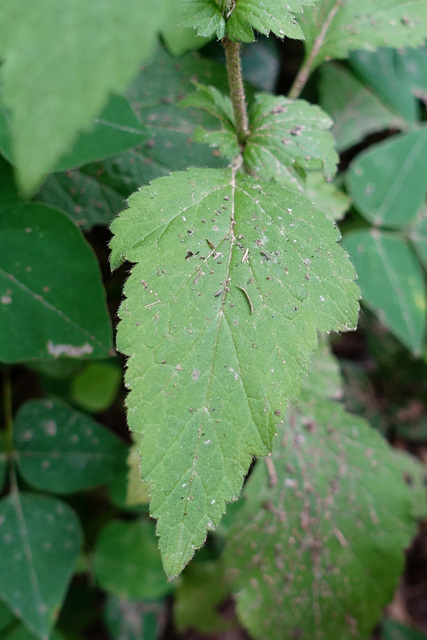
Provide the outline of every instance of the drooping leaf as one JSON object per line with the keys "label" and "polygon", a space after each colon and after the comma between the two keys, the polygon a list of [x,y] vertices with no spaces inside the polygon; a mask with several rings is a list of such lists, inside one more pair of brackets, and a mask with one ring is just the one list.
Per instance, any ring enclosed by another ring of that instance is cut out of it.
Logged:
{"label": "drooping leaf", "polygon": [[57,616],[81,546],[81,535],[80,526],[76,516],[69,506],[59,500],[33,494],[22,494],[14,493],[0,501],[0,540],[2,563],[2,570],[0,574],[0,597],[8,603],[13,611],[40,640],[48,640],[53,625]]}
{"label": "drooping leaf", "polygon": [[334,123],[331,132],[335,138],[337,150],[343,151],[361,141],[369,134],[388,129],[407,129],[407,124],[399,115],[381,101],[374,88],[363,83],[352,73],[346,68],[335,63],[322,65],[320,70],[321,78],[319,87],[320,93],[320,103],[322,107],[332,118]]}
{"label": "drooping leaf", "polygon": [[51,170],[75,140],[77,133],[89,126],[102,109],[110,93],[123,91],[136,74],[140,63],[151,53],[163,15],[162,4],[152,0],[125,0],[119,4],[114,0],[93,3],[82,0],[59,4],[54,0],[39,0],[36,5],[30,0],[3,0],[0,13],[0,56],[4,60],[1,77],[3,102],[11,113],[11,129],[13,140],[13,156],[19,169],[18,176],[21,187],[27,192],[35,190],[41,183],[43,174]]}
{"label": "drooping leaf", "polygon": [[426,270],[427,268],[427,206],[423,206],[418,213],[410,228],[410,232],[409,236],[414,245],[418,255]]}
{"label": "drooping leaf", "polygon": [[427,126],[415,132],[394,137],[370,148],[355,158],[347,175],[347,185],[356,207],[368,220],[379,226],[399,228],[408,224],[415,216],[424,202],[427,190]]}
{"label": "drooping leaf", "polygon": [[172,586],[167,581],[162,566],[156,542],[153,524],[147,520],[141,520],[135,521],[113,521],[109,523],[102,529],[97,541],[94,557],[94,564],[97,580],[102,588],[113,595],[130,599],[147,599],[152,600],[164,596],[171,591]]}
{"label": "drooping leaf", "polygon": [[16,204],[7,207],[0,217],[0,322],[2,329],[0,333],[0,361],[15,362],[39,358],[54,358],[65,355],[71,357],[107,357],[111,352],[112,346],[111,325],[105,303],[105,295],[95,255],[71,220],[61,212],[52,208],[39,205]]}
{"label": "drooping leaf", "polygon": [[319,0],[314,7],[298,18],[306,39],[306,60],[310,60],[312,70],[327,59],[347,57],[349,52],[359,49],[370,50],[380,47],[415,47],[422,44],[427,36],[427,5],[424,0],[344,0]]}
{"label": "drooping leaf", "polygon": [[151,62],[144,66],[129,92],[130,101],[141,122],[147,125],[148,141],[116,158],[63,173],[50,175],[38,194],[36,198],[65,210],[82,227],[89,228],[95,224],[109,224],[115,215],[121,211],[125,201],[134,191],[154,178],[192,166],[225,166],[226,162],[207,147],[193,142],[194,129],[198,125],[210,126],[212,118],[201,110],[190,109],[183,111],[177,103],[188,93],[194,90],[190,81],[195,80],[213,85],[225,91],[227,84],[224,68],[218,63],[189,54],[177,60],[160,47]]}
{"label": "drooping leaf", "polygon": [[166,617],[167,613],[164,601],[156,602],[151,601],[147,602],[139,600],[129,600],[125,598],[120,598],[110,595],[107,599],[104,611],[104,616],[105,622],[113,640],[155,640],[162,637],[166,621]]}
{"label": "drooping leaf", "polygon": [[411,501],[411,488],[406,484],[386,442],[361,419],[345,412],[334,402],[311,399],[290,410],[277,438],[270,462],[270,473],[263,459],[259,461],[245,488],[246,503],[239,512],[231,531],[225,561],[230,569],[234,588],[237,593],[238,616],[254,638],[273,640],[294,637],[304,640],[339,638],[366,639],[396,587],[404,564],[404,552],[416,530]]}
{"label": "drooping leaf", "polygon": [[142,476],[150,485],[151,513],[157,520],[164,566],[170,577],[178,574],[205,540],[207,530],[216,528],[229,500],[236,499],[253,455],[263,455],[270,449],[278,418],[286,408],[288,400],[296,398],[317,341],[317,331],[352,329],[357,321],[357,293],[352,266],[336,242],[338,235],[331,222],[304,198],[273,183],[259,183],[232,170],[195,169],[158,180],[131,197],[129,206],[113,224],[112,267],[117,267],[125,258],[136,264],[124,290],[126,298],[119,313],[118,348],[129,357],[126,384],[132,390],[128,398],[128,421],[131,429],[141,434]]}
{"label": "drooping leaf", "polygon": [[[57,172],[120,154],[140,143],[148,137],[146,126],[140,123],[125,97],[114,95],[110,100],[99,116],[93,121],[91,129],[86,133],[81,134],[76,140],[71,150],[61,157],[52,169]],[[13,154],[10,126],[10,117],[5,110],[0,108],[0,148],[3,155],[13,162]]]}
{"label": "drooping leaf", "polygon": [[14,425],[14,444],[19,470],[28,482],[41,489],[57,493],[68,493],[109,482],[117,471],[125,464],[127,449],[123,442],[112,433],[102,427],[87,415],[83,414],[60,402],[49,400],[29,401],[22,406],[16,417]]}
{"label": "drooping leaf", "polygon": [[220,633],[233,628],[236,624],[220,615],[218,607],[231,597],[231,588],[224,568],[221,562],[192,562],[185,571],[175,594],[173,611],[175,625],[179,631],[195,630],[202,634]]}
{"label": "drooping leaf", "polygon": [[414,353],[418,353],[422,345],[426,320],[426,297],[424,277],[418,261],[413,251],[406,242],[397,236],[375,230],[367,231],[363,230],[348,234],[344,240],[344,246],[349,252],[356,269],[364,303],[375,313],[382,323],[386,326]]}
{"label": "drooping leaf", "polygon": [[350,53],[349,64],[357,76],[367,87],[371,87],[381,101],[385,105],[410,125],[414,124],[419,118],[419,108],[415,98],[408,89],[406,77],[398,62],[401,53],[389,48],[381,48],[376,52],[358,51]]}
{"label": "drooping leaf", "polygon": [[330,178],[335,174],[338,157],[334,149],[334,140],[329,131],[332,125],[331,119],[318,107],[301,100],[291,101],[283,97],[266,94],[257,94],[249,115],[251,133],[244,150],[244,160],[250,169],[265,179],[274,179],[288,188],[301,190],[301,171],[317,169],[321,169],[326,177]]}
{"label": "drooping leaf", "polygon": [[118,365],[112,362],[90,362],[83,370],[73,377],[71,385],[70,399],[83,410],[96,413],[105,410],[111,406],[115,400],[122,380],[122,370]]}

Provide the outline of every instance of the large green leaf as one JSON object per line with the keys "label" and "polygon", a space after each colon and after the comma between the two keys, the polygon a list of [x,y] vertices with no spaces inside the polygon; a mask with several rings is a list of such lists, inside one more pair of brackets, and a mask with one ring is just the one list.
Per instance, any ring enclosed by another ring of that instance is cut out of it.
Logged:
{"label": "large green leaf", "polygon": [[110,354],[112,346],[111,325],[105,303],[105,295],[95,255],[71,220],[60,211],[40,205],[15,204],[5,207],[0,216],[0,322],[2,329],[0,333],[0,359],[7,362],[14,362],[38,358],[52,358],[64,355],[72,357],[105,357]]}
{"label": "large green leaf", "polygon": [[[119,154],[140,143],[148,137],[147,128],[141,124],[127,101],[124,97],[115,95],[110,100],[99,116],[95,119],[90,130],[86,133],[81,134],[76,140],[71,150],[64,155],[60,159],[52,169],[56,171],[60,171]],[[10,117],[4,109],[0,109],[0,148],[3,155],[13,162],[13,156],[10,126]]]}
{"label": "large green leaf", "polygon": [[182,110],[177,103],[193,88],[190,81],[196,78],[201,82],[214,85],[226,91],[227,83],[224,68],[216,62],[189,54],[176,61],[160,47],[151,61],[145,65],[129,91],[129,98],[141,122],[147,125],[148,141],[116,158],[63,173],[51,174],[36,197],[64,210],[81,225],[88,228],[96,224],[108,224],[123,207],[125,199],[134,191],[154,178],[169,174],[173,170],[185,169],[189,166],[226,166],[224,160],[218,157],[205,145],[192,142],[194,130],[197,124],[207,126],[212,123],[212,117],[200,110]]}
{"label": "large green leaf", "polygon": [[94,560],[95,573],[101,587],[108,592],[117,596],[132,599],[156,599],[164,596],[171,591],[172,587],[167,581],[162,566],[156,542],[153,524],[146,519],[132,522],[112,521],[104,527],[99,535],[95,549]]}
{"label": "large green leaf", "polygon": [[404,226],[414,218],[425,200],[427,189],[427,126],[415,132],[394,137],[380,144],[371,147],[354,160],[347,175],[347,185],[355,205],[365,218],[378,226],[397,228]]}
{"label": "large green leaf", "polygon": [[56,401],[47,400],[29,401],[22,406],[16,417],[14,425],[14,444],[19,470],[26,480],[38,488],[56,493],[66,493],[76,491],[109,482],[118,471],[126,464],[127,447],[116,436],[99,425],[92,418]]}
{"label": "large green leaf", "polygon": [[329,219],[304,198],[273,183],[261,183],[230,170],[195,169],[158,180],[129,198],[130,207],[113,223],[112,264],[116,268],[125,258],[136,264],[124,290],[126,298],[119,312],[118,347],[129,358],[126,385],[132,390],[128,398],[128,419],[131,429],[142,434],[142,476],[150,483],[151,513],[157,519],[164,566],[169,576],[177,575],[204,541],[207,531],[217,527],[227,502],[237,497],[253,455],[264,455],[270,449],[280,415],[285,411],[289,399],[296,399],[317,340],[317,331],[348,330],[356,325],[358,308],[353,268],[336,241],[340,236]]}
{"label": "large green leaf", "polygon": [[281,427],[268,466],[263,459],[259,461],[244,490],[245,501],[230,532],[225,562],[230,569],[237,600],[238,615],[254,639],[271,640],[296,637],[300,640],[328,640],[332,638],[351,638],[365,640],[391,598],[403,568],[405,550],[416,530],[410,485],[413,476],[421,475],[419,466],[408,459],[408,471],[404,473],[384,440],[363,420],[347,413],[338,404],[306,395],[300,407],[290,409],[286,421]]}
{"label": "large green leaf", "polygon": [[371,308],[381,321],[410,349],[415,353],[419,353],[422,346],[425,329],[427,307],[424,276],[418,261],[411,247],[403,240],[397,236],[373,230],[369,231],[363,230],[348,234],[344,240],[344,246],[349,252],[357,271],[364,303]]}
{"label": "large green leaf", "polygon": [[321,106],[330,114],[334,122],[331,132],[334,136],[337,149],[342,151],[363,140],[365,136],[371,133],[388,129],[405,129],[409,126],[396,111],[384,103],[377,94],[374,87],[368,86],[362,82],[349,70],[341,65],[332,63],[323,65],[320,70],[321,76],[319,89]]}
{"label": "large green leaf", "polygon": [[124,0],[119,4],[114,0],[105,0],[96,3],[83,0],[61,3],[54,0],[39,0],[36,4],[31,0],[3,0],[0,12],[0,55],[4,62],[1,75],[3,100],[11,115],[11,128],[13,139],[13,155],[19,169],[19,182],[27,193],[39,186],[44,173],[49,172],[73,143],[78,132],[89,126],[101,110],[111,92],[121,93],[136,74],[141,61],[151,53],[163,15],[163,4],[152,0]]}
{"label": "large green leaf", "polygon": [[0,501],[0,551],[2,559],[2,570],[0,574],[0,596],[9,604],[13,611],[40,640],[48,640],[51,629],[57,616],[80,549],[81,541],[80,525],[74,513],[67,504],[55,499],[31,494],[14,493]]}
{"label": "large green leaf", "polygon": [[357,51],[350,53],[349,60],[350,66],[364,85],[371,87],[382,103],[388,107],[410,125],[414,124],[419,117],[419,109],[417,101],[408,88],[406,74],[398,63],[401,54],[394,49],[386,48],[380,48],[377,52]]}
{"label": "large green leaf", "polygon": [[310,61],[311,70],[327,59],[336,58],[346,58],[349,52],[357,49],[370,50],[383,46],[394,47],[415,47],[422,44],[427,36],[427,3],[423,0],[344,0],[319,0],[314,7],[298,18],[306,39],[306,60]]}

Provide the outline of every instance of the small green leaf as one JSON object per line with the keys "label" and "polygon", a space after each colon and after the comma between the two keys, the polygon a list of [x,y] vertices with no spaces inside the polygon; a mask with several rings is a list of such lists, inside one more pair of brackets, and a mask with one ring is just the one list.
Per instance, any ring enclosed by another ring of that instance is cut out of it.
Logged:
{"label": "small green leaf", "polygon": [[332,125],[331,119],[318,107],[301,100],[291,101],[283,97],[273,96],[269,94],[257,94],[249,114],[251,132],[244,150],[244,161],[250,169],[264,179],[274,179],[284,186],[293,190],[302,190],[304,182],[301,173],[311,169],[321,169],[326,177],[330,178],[335,174],[338,157],[334,149],[334,140],[329,131]]}
{"label": "small green leaf", "polygon": [[112,346],[111,325],[105,303],[105,295],[95,255],[75,225],[61,211],[38,205],[17,205],[9,206],[0,218],[0,322],[2,329],[0,336],[0,361],[15,362],[38,358],[55,358],[60,356],[79,357],[107,357],[111,352]]}
{"label": "small green leaf", "polygon": [[170,56],[163,48],[159,48],[151,62],[145,65],[129,91],[129,98],[140,121],[146,124],[149,138],[147,142],[118,157],[72,171],[50,175],[38,194],[37,199],[61,208],[81,226],[89,228],[95,224],[109,224],[116,214],[122,210],[126,198],[142,185],[157,177],[192,166],[225,166],[225,162],[204,145],[192,142],[195,127],[199,125],[208,126],[212,124],[212,117],[200,110],[182,110],[178,105],[179,100],[193,89],[191,82],[196,77],[205,84],[212,84],[225,92],[227,83],[224,67],[216,62],[191,54],[184,56],[178,61]]}
{"label": "small green leaf", "polygon": [[285,3],[280,0],[268,0],[264,3],[257,0],[235,0],[232,12],[227,22],[227,34],[233,41],[252,42],[254,38],[253,30],[267,36],[272,32],[279,38],[287,37],[302,40],[304,36],[294,14],[302,12],[304,6],[313,5],[316,0],[290,0]]}
{"label": "small green leaf", "polygon": [[379,47],[401,48],[406,46],[415,47],[422,44],[427,36],[427,5],[424,0],[344,0],[319,0],[314,7],[298,18],[306,39],[306,60],[310,60],[312,70],[327,59],[346,58],[351,50],[372,50]]}
{"label": "small green leaf", "polygon": [[427,268],[427,204],[421,208],[411,226],[409,236],[414,245],[418,255],[426,270]]}
{"label": "small green leaf", "polygon": [[184,20],[183,19],[182,26],[196,29],[198,35],[204,38],[211,38],[215,37],[219,39],[223,38],[225,34],[225,29],[226,23],[219,6],[215,0],[191,0],[187,3]]}
{"label": "small green leaf", "polygon": [[356,326],[358,289],[353,283],[354,271],[346,255],[336,243],[340,236],[329,219],[304,198],[273,183],[262,183],[228,170],[194,169],[155,181],[129,198],[129,206],[113,224],[111,266],[116,267],[125,259],[136,264],[124,290],[126,298],[119,311],[118,348],[129,357],[126,384],[132,390],[127,400],[129,428],[142,435],[142,477],[150,484],[151,514],[157,519],[164,567],[170,576],[177,575],[204,541],[207,533],[218,525],[227,501],[236,499],[253,455],[263,455],[270,449],[280,415],[285,411],[289,398],[296,398],[317,342],[317,331],[347,330]]}
{"label": "small green leaf", "polygon": [[385,105],[410,125],[414,124],[419,117],[419,108],[416,100],[407,87],[407,80],[403,71],[398,65],[399,54],[396,50],[388,48],[382,48],[375,52],[359,51],[352,52],[349,57],[349,63],[359,79],[367,86],[372,88],[381,101]]}
{"label": "small green leaf", "polygon": [[77,133],[88,127],[100,112],[111,92],[121,93],[136,74],[141,61],[152,52],[163,15],[163,6],[154,0],[123,0],[119,6],[115,0],[92,3],[84,0],[58,4],[56,0],[39,0],[36,7],[31,0],[3,0],[0,13],[0,55],[3,61],[2,74],[2,100],[11,113],[11,130],[13,138],[13,156],[19,169],[18,176],[21,187],[29,193],[40,185],[44,174],[55,166],[63,154],[75,141]]}
{"label": "small green leaf", "polygon": [[[148,137],[147,129],[139,121],[125,98],[121,96],[113,96],[100,115],[95,119],[89,132],[79,136],[70,151],[59,160],[53,168],[54,171],[60,171],[119,154],[140,143]],[[3,155],[13,162],[13,154],[11,145],[10,118],[0,107],[0,148]]]}
{"label": "small green leaf", "polygon": [[119,366],[111,362],[92,362],[87,365],[82,372],[78,373],[72,380],[70,398],[73,402],[86,411],[97,413],[105,410],[111,406],[116,398],[122,379],[122,372]]}
{"label": "small green leaf", "polygon": [[220,615],[218,607],[231,597],[231,587],[229,583],[222,562],[216,562],[192,562],[185,571],[175,594],[173,614],[176,627],[181,632],[192,629],[202,634],[217,634],[233,628],[233,622]]}
{"label": "small green leaf", "polygon": [[139,600],[129,600],[125,598],[118,598],[114,596],[108,596],[104,610],[104,616],[105,622],[113,640],[155,640],[162,637],[165,625],[167,612],[165,602],[146,602]]}
{"label": "small green leaf", "polygon": [[350,207],[350,198],[333,184],[326,182],[321,172],[309,172],[306,177],[305,183],[304,194],[317,208],[321,210],[329,217],[334,220],[341,220]]}
{"label": "small green leaf", "polygon": [[164,7],[164,15],[161,26],[161,31],[165,44],[172,55],[177,57],[181,56],[188,51],[197,49],[205,45],[207,41],[206,38],[198,37],[192,28],[185,28],[183,25],[185,21],[185,2],[178,2],[175,0],[161,0]]}
{"label": "small green leaf", "polygon": [[426,300],[424,276],[415,254],[405,241],[394,235],[382,233],[376,230],[368,231],[364,230],[348,234],[344,240],[344,245],[350,254],[358,275],[363,301],[394,334],[414,353],[419,353],[422,347],[426,318]]}
{"label": "small green leaf", "polygon": [[40,640],[48,640],[51,629],[57,616],[81,546],[81,534],[79,522],[70,507],[57,499],[31,494],[22,494],[14,493],[0,501],[0,551],[2,559],[2,570],[0,574],[0,596],[9,604],[13,611]]}
{"label": "small green leaf", "polygon": [[68,493],[109,482],[115,474],[125,463],[127,448],[116,436],[99,425],[92,418],[56,401],[45,400],[27,402],[18,412],[14,425],[14,442],[19,470],[28,482],[41,489],[58,493]]}
{"label": "small green leaf", "polygon": [[167,581],[162,566],[154,532],[154,525],[145,519],[131,522],[115,521],[108,523],[102,530],[98,538],[95,550],[94,561],[95,573],[100,586],[109,593],[121,597],[132,599],[156,599],[164,596],[171,591],[172,587]]}
{"label": "small green leaf", "polygon": [[355,205],[367,220],[378,226],[397,228],[404,226],[414,218],[425,200],[427,185],[425,177],[427,173],[427,126],[413,133],[396,136],[370,148],[357,156],[353,162],[347,175],[347,185]]}
{"label": "small green leaf", "polygon": [[335,138],[337,150],[343,151],[363,140],[368,134],[389,129],[406,129],[407,125],[399,115],[381,101],[372,86],[367,86],[358,79],[346,67],[334,63],[322,65],[320,72],[321,76],[320,85],[320,103],[322,107],[332,118],[334,122],[331,132]]}
{"label": "small green leaf", "polygon": [[238,513],[231,531],[224,561],[232,572],[233,587],[237,595],[237,610],[240,619],[255,639],[281,640],[285,637],[297,637],[301,640],[319,640],[327,638],[351,638],[365,640],[380,616],[383,608],[391,599],[403,568],[405,550],[416,530],[409,491],[386,442],[361,419],[344,412],[337,403],[313,399],[289,411],[287,419],[281,429],[268,465],[260,459],[245,488],[246,503]]}

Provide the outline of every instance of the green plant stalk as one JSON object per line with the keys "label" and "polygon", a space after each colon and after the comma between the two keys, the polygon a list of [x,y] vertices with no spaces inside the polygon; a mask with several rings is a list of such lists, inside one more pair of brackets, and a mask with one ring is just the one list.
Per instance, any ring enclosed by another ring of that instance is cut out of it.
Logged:
{"label": "green plant stalk", "polygon": [[247,106],[244,87],[240,54],[240,43],[233,43],[227,38],[222,38],[222,44],[225,50],[226,60],[226,64],[231,102],[232,100],[237,136],[240,144],[243,149],[250,132],[247,111]]}

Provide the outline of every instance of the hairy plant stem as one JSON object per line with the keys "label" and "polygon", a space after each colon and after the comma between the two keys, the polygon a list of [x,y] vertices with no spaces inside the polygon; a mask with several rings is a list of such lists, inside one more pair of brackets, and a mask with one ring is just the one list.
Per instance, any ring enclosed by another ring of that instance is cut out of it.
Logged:
{"label": "hairy plant stem", "polygon": [[323,45],[330,26],[338,11],[343,4],[343,0],[336,0],[324,22],[321,30],[313,43],[313,47],[309,55],[306,59],[303,65],[299,71],[287,97],[293,100],[298,99],[310,76],[314,62],[320,50]]}
{"label": "hairy plant stem", "polygon": [[240,44],[231,42],[228,38],[222,38],[222,44],[225,50],[226,60],[226,66],[231,99],[233,106],[237,136],[240,144],[243,149],[249,135],[249,129],[245,91],[243,81],[240,53]]}

